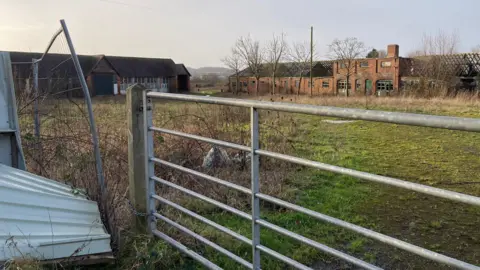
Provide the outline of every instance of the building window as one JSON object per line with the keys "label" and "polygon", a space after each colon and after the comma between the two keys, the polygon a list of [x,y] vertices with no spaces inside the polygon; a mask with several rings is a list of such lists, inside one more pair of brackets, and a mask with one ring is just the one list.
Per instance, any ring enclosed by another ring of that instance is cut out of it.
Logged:
{"label": "building window", "polygon": [[391,80],[378,80],[376,84],[376,90],[379,91],[389,91],[393,90],[393,81]]}
{"label": "building window", "polygon": [[381,67],[391,67],[391,62],[389,61],[382,61],[381,63]]}
{"label": "building window", "polygon": [[300,87],[300,82],[301,81],[297,80],[295,82],[295,87],[298,88]]}
{"label": "building window", "polygon": [[365,81],[365,94],[367,95],[371,95],[372,91],[372,81],[368,79],[366,80]]}
{"label": "building window", "polygon": [[247,82],[243,82],[243,86],[246,87],[247,87]]}
{"label": "building window", "polygon": [[368,61],[363,61],[361,62],[360,63],[360,67],[365,68],[363,67],[368,67],[369,65],[368,66]]}
{"label": "building window", "polygon": [[361,90],[361,82],[358,78],[355,83],[356,87],[355,89],[356,91]]}
{"label": "building window", "polygon": [[340,67],[341,69],[345,69],[346,68],[346,64],[344,63],[340,63]]}
{"label": "building window", "polygon": [[329,88],[329,81],[323,81],[322,84],[322,88]]}
{"label": "building window", "polygon": [[308,83],[308,87],[312,86],[311,87],[313,88],[315,84],[314,85],[314,81],[312,82],[309,81]]}
{"label": "building window", "polygon": [[[337,83],[337,89],[346,90],[347,88],[347,81],[345,80],[338,80]],[[348,89],[351,89],[351,85],[352,84],[348,83]]]}
{"label": "building window", "polygon": [[236,82],[232,82],[232,86],[235,87],[236,86]]}

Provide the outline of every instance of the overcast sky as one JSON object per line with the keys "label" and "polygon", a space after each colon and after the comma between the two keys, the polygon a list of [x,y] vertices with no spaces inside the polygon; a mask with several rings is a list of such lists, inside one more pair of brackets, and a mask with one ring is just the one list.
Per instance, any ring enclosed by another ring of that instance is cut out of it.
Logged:
{"label": "overcast sky", "polygon": [[[202,0],[0,0],[0,50],[43,51],[52,35],[59,26],[59,19],[65,19],[70,30],[77,52],[84,54],[100,54],[172,58],[177,63],[182,62],[191,67],[214,66],[222,65],[220,59],[228,53],[233,43],[239,36],[251,34],[254,38],[265,41],[274,33],[286,32],[289,41],[305,41],[309,39],[309,27],[314,26],[314,37],[321,55],[327,55],[327,45],[335,38],[356,37],[365,42],[367,46],[385,50],[388,43],[400,44],[400,54],[405,55],[417,47],[423,33],[435,33],[440,29],[446,32],[457,31],[461,43],[460,50],[465,52],[480,44],[479,23],[480,0],[336,0]],[[64,48],[57,44],[53,51],[64,52]]]}

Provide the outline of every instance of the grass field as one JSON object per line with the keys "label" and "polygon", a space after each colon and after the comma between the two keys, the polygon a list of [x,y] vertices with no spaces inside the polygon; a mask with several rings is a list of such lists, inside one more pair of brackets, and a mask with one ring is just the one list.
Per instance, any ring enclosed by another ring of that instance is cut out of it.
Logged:
{"label": "grass field", "polygon": [[[341,124],[324,122],[328,118],[262,111],[260,115],[261,147],[266,149],[345,167],[480,196],[480,134],[360,121]],[[335,174],[261,158],[261,191],[314,210],[474,264],[480,265],[480,209],[416,193]],[[262,207],[262,218],[347,253],[352,254],[386,269],[449,269],[366,238],[347,230],[327,224],[288,210],[264,203]],[[249,145],[249,116],[247,110],[215,106],[160,101],[155,104],[155,125]],[[386,98],[321,98],[275,97],[275,101],[293,102],[470,117],[480,117],[480,104],[477,100]],[[125,194],[127,178],[121,167],[126,165],[126,113],[123,99],[95,99],[94,106],[100,132],[108,181],[123,183],[118,189],[118,194]],[[162,242],[126,233],[127,239],[116,267],[128,269],[197,269],[198,265]],[[356,269],[350,265],[267,229],[262,229],[262,244],[316,269]],[[203,143],[155,134],[156,155],[189,168],[200,169],[202,158],[211,147]],[[156,167],[156,173],[161,177],[248,212],[250,207],[250,199],[243,195],[162,167]],[[159,194],[250,238],[250,223],[216,208],[164,187],[159,187]],[[159,207],[161,213],[250,261],[251,248],[210,227],[166,207]],[[226,269],[241,269],[242,267],[220,254],[159,222],[159,228]],[[203,172],[249,187],[249,170],[248,166],[217,169]],[[286,269],[285,265],[267,255],[262,255],[262,269]],[[120,201],[118,215],[124,215],[128,212]],[[120,223],[117,227],[127,228],[128,224]],[[120,196],[113,199],[121,201]]]}

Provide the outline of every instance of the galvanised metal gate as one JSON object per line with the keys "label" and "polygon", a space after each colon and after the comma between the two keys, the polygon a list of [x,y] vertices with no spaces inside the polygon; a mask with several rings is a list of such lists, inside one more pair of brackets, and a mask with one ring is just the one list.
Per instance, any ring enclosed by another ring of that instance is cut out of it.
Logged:
{"label": "galvanised metal gate", "polygon": [[[319,169],[414,191],[480,207],[480,198],[473,196],[410,182],[398,179],[345,168],[264,150],[259,148],[259,124],[258,113],[259,109],[370,121],[455,130],[480,132],[480,119],[439,116],[331,107],[223,98],[150,92],[144,90],[142,100],[145,143],[144,144],[146,170],[149,229],[155,235],[169,243],[210,269],[222,269],[216,265],[160,231],[156,228],[156,220],[160,220],[193,237],[234,260],[249,269],[261,269],[261,252],[266,253],[287,264],[299,269],[312,269],[263,245],[260,241],[260,227],[262,226],[311,246],[321,251],[344,260],[365,269],[382,269],[373,265],[298,234],[285,229],[260,218],[260,199],[310,216],[322,221],[339,226],[392,246],[418,255],[428,259],[462,269],[480,269],[479,267],[400,240],[282,200],[259,192],[259,156],[265,156]],[[152,98],[180,101],[234,106],[251,108],[251,147],[152,126]],[[251,153],[251,189],[187,168],[154,157],[153,136],[154,131],[200,141],[219,146],[231,148]],[[244,212],[158,177],[154,175],[154,164],[160,164],[233,189],[250,195],[252,200],[251,214]],[[168,186],[239,216],[252,222],[252,240],[155,194],[155,184]],[[252,262],[247,261],[183,226],[156,212],[155,201],[172,207],[217,229],[243,242],[252,246]]]}

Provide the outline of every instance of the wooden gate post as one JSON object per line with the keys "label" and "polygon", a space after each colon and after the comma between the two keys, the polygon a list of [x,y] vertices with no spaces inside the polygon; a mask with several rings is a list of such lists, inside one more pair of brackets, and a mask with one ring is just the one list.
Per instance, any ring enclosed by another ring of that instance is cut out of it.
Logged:
{"label": "wooden gate post", "polygon": [[126,95],[128,134],[128,166],[129,188],[129,194],[130,204],[133,208],[135,225],[139,232],[145,233],[147,230],[147,218],[145,215],[147,212],[147,184],[146,179],[147,175],[146,166],[146,159],[144,126],[144,115],[145,111],[142,102],[143,92],[145,91],[145,87],[139,84],[136,84],[127,88]]}

